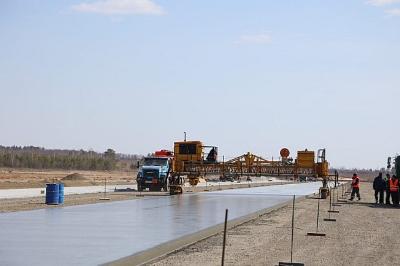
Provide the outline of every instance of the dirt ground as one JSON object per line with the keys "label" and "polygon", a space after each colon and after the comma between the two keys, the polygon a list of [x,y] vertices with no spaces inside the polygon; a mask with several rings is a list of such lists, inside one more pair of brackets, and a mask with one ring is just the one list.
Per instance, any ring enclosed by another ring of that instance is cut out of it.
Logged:
{"label": "dirt ground", "polygon": [[0,213],[5,212],[23,211],[28,210],[47,208],[56,208],[64,206],[69,206],[87,204],[92,204],[99,203],[107,201],[113,201],[128,200],[137,199],[135,193],[130,192],[122,193],[107,193],[106,196],[110,200],[101,200],[101,198],[105,198],[103,193],[92,193],[76,195],[65,195],[65,203],[62,205],[46,205],[44,197],[37,197],[14,199],[0,199]]}
{"label": "dirt ground", "polygon": [[[65,170],[46,170],[16,169],[0,168],[0,189],[25,188],[36,188],[45,187],[45,183],[62,182],[67,186],[83,186],[100,185],[104,184],[105,177],[107,179],[107,183],[111,185],[116,184],[128,184],[133,183],[136,178],[137,171],[83,171],[73,170],[69,171]],[[80,177],[72,180],[63,180],[66,176],[78,173]]]}
{"label": "dirt ground", "polygon": [[[306,265],[400,265],[400,243],[398,235],[400,209],[374,204],[373,192],[369,183],[363,183],[361,189],[362,200],[353,202],[348,201],[335,208],[341,213],[332,213],[330,218],[337,218],[336,222],[322,221],[328,217],[329,200],[320,200],[321,218],[319,232],[327,233],[325,237],[307,236],[307,232],[316,232],[316,219],[318,199],[310,198],[298,201],[295,208],[295,224],[294,239],[293,262],[300,262]],[[225,261],[225,265],[276,265],[280,262],[290,262],[291,219],[292,207],[288,206],[271,213],[265,214],[256,219],[231,229],[228,231]],[[222,241],[224,235],[220,233],[162,258],[152,263],[151,266],[174,265],[221,265]],[[339,200],[342,195],[341,189],[339,189]]]}

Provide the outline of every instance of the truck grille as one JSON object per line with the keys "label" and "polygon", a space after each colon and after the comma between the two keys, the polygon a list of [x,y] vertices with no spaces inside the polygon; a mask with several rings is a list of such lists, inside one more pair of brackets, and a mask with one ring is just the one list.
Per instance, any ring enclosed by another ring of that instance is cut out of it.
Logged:
{"label": "truck grille", "polygon": [[157,170],[144,170],[144,178],[147,180],[152,180],[154,178],[158,179],[159,175],[159,171]]}

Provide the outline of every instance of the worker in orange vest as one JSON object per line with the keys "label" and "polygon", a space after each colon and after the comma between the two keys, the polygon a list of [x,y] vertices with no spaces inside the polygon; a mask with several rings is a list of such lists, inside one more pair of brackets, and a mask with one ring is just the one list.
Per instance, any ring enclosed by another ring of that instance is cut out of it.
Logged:
{"label": "worker in orange vest", "polygon": [[392,200],[394,206],[398,206],[399,204],[399,181],[396,175],[393,175],[391,179],[389,181],[389,189]]}
{"label": "worker in orange vest", "polygon": [[361,200],[359,189],[360,187],[360,179],[356,173],[354,173],[352,179],[352,191],[350,200],[352,201],[354,198],[356,194],[359,201],[360,200]]}

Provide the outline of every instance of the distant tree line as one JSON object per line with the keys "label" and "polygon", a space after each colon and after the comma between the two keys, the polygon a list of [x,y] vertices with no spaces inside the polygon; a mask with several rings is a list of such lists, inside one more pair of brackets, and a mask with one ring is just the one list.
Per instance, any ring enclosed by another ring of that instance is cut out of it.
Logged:
{"label": "distant tree line", "polygon": [[112,149],[107,149],[104,153],[100,153],[92,151],[78,150],[45,149],[40,147],[28,146],[22,147],[14,146],[10,147],[0,146],[0,167],[17,168],[48,169],[62,169],[69,170],[73,169],[80,170],[121,170],[134,169],[136,166],[136,162],[143,157],[139,155],[132,155],[118,154]]}

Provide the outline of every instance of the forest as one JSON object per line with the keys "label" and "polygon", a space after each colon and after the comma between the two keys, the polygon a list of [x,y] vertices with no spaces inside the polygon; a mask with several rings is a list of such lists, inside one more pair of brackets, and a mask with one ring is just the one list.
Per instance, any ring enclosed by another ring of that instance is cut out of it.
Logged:
{"label": "forest", "polygon": [[136,166],[136,162],[144,156],[138,155],[117,154],[113,149],[107,149],[105,152],[101,153],[93,151],[77,150],[46,149],[41,147],[27,146],[22,147],[16,146],[7,147],[5,146],[0,146],[0,167],[15,168],[48,169],[61,169],[70,170],[74,169],[79,170],[125,170],[134,169]]}

